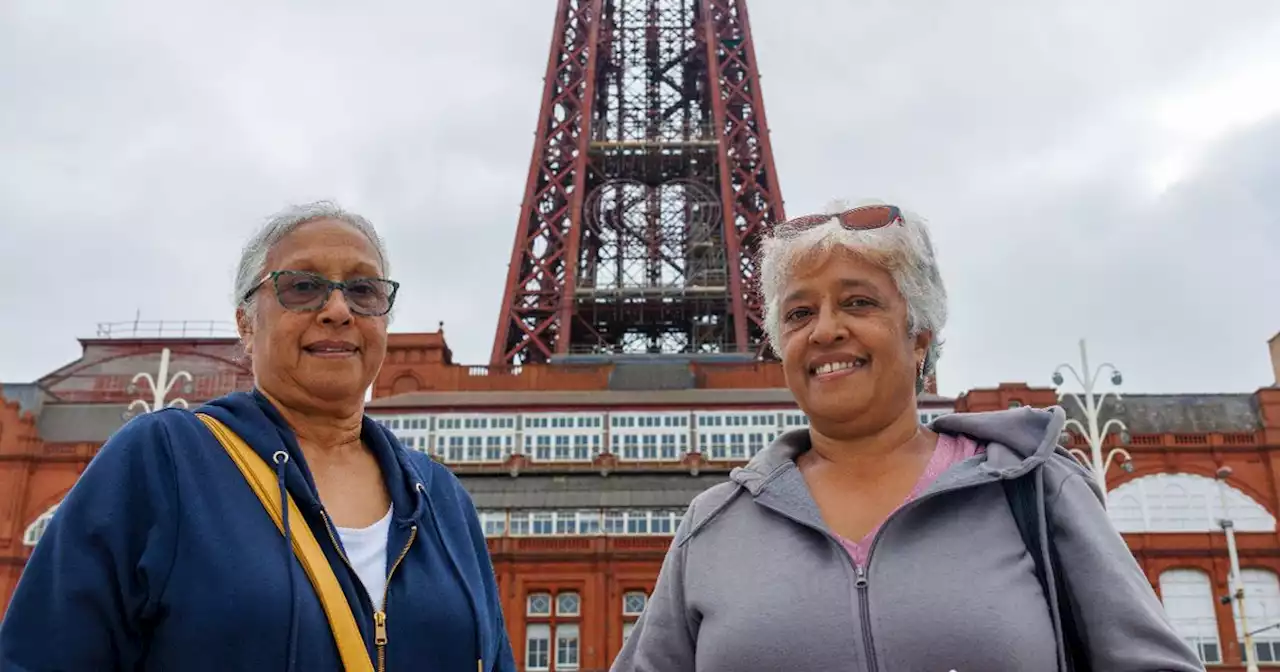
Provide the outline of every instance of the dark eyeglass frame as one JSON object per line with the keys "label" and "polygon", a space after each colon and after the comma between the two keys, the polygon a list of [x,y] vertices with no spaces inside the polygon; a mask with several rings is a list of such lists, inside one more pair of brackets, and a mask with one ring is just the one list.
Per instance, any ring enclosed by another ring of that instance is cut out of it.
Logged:
{"label": "dark eyeglass frame", "polygon": [[[293,312],[313,312],[322,310],[335,290],[341,291],[350,310],[357,315],[376,317],[388,314],[394,305],[399,283],[389,279],[374,277],[361,277],[343,281],[334,281],[313,272],[286,270],[279,270],[270,272],[243,296],[242,302],[246,302],[268,282],[271,282],[276,298],[282,307]],[[281,277],[303,277],[313,280],[326,288],[317,305],[290,306],[281,299],[279,283]],[[387,309],[381,312],[371,312],[360,308],[347,292],[350,287],[356,283],[370,281],[385,283],[392,288],[387,297]]]}
{"label": "dark eyeglass frame", "polygon": [[873,204],[856,207],[839,213],[806,215],[783,222],[775,227],[775,234],[796,234],[836,219],[845,230],[856,230],[863,231],[883,228],[894,224],[905,225],[901,210],[896,206],[884,204]]}

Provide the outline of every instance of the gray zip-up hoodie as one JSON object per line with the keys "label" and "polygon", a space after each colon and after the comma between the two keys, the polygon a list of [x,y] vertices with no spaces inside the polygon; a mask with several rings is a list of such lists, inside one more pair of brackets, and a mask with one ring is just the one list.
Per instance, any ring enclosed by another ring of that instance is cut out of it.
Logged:
{"label": "gray zip-up hoodie", "polygon": [[1176,635],[1142,571],[1106,515],[1098,489],[1086,471],[1056,445],[1065,417],[1058,407],[944,416],[933,423],[935,432],[970,436],[986,446],[986,453],[953,466],[916,499],[892,514],[877,534],[866,567],[859,569],[825,525],[794,460],[810,446],[807,430],[787,433],[723,483],[696,496],[678,529],[647,607],[612,667],[615,672],[794,672],[848,670],[871,672],[1041,672],[1061,669],[1061,630],[1036,577],[1031,552],[1047,554],[1047,548],[1026,549],[999,481],[1016,477],[1040,465],[1045,469],[1038,492],[1042,529],[1051,530],[1072,603],[1076,624],[1097,672],[1203,671],[1195,653]]}

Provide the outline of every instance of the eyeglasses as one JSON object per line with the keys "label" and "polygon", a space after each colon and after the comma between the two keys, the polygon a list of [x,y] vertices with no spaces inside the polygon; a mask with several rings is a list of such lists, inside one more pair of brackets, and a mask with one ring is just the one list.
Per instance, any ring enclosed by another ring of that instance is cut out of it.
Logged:
{"label": "eyeglasses", "polygon": [[399,284],[394,281],[378,278],[358,278],[345,281],[332,281],[315,273],[285,270],[271,272],[245,294],[242,300],[246,301],[268,281],[272,283],[277,299],[281,306],[291,311],[302,312],[322,310],[334,290],[340,290],[353,313],[365,316],[379,316],[387,314],[392,307]]}
{"label": "eyeglasses", "polygon": [[900,208],[892,205],[866,205],[847,210],[836,214],[818,214],[808,215],[785,221],[775,227],[775,233],[796,234],[835,219],[847,230],[872,230],[886,227],[895,223],[904,224]]}

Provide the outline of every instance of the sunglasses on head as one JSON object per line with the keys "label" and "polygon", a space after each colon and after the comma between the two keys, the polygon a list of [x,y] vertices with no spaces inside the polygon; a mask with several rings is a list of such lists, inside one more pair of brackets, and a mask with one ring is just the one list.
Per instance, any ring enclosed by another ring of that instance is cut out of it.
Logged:
{"label": "sunglasses on head", "polygon": [[379,316],[387,314],[393,305],[399,284],[394,281],[378,278],[357,278],[345,281],[332,281],[318,274],[308,272],[283,270],[271,272],[245,294],[242,300],[246,301],[266,283],[270,282],[280,305],[288,310],[298,312],[318,311],[324,307],[335,289],[341,291],[352,313],[364,316]]}
{"label": "sunglasses on head", "polygon": [[873,230],[889,226],[895,223],[904,224],[900,208],[892,205],[867,205],[832,214],[812,214],[785,221],[774,228],[776,233],[799,233],[835,219],[845,230]]}

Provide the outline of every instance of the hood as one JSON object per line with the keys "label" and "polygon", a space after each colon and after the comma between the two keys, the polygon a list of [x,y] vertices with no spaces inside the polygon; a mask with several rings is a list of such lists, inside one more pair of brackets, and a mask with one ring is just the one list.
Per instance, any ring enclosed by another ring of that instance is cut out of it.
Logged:
{"label": "hood", "polygon": [[[194,411],[216,418],[245,440],[248,445],[270,465],[275,466],[274,453],[283,450],[290,456],[283,473],[288,490],[303,511],[317,514],[321,507],[314,481],[293,431],[275,406],[256,388],[250,392],[237,392],[211,401]],[[389,432],[366,416],[363,420],[361,438],[377,460],[387,483],[393,506],[394,518],[403,525],[422,516],[424,505],[421,489],[429,486],[430,474],[423,474],[412,464]]]}
{"label": "hood", "polygon": [[[967,436],[986,446],[986,458],[977,466],[980,471],[993,474],[1003,479],[1015,478],[1042,463],[1057,451],[1063,451],[1058,444],[1058,438],[1066,422],[1065,412],[1060,406],[1041,409],[1028,407],[1000,411],[976,413],[958,413],[941,416],[930,425],[930,429],[942,434]],[[782,434],[768,447],[756,455],[746,466],[733,469],[729,478],[756,495],[774,478],[794,463],[795,457],[812,448],[808,429],[798,429]]]}
{"label": "hood", "polygon": [[[322,507],[315,484],[293,431],[279,411],[256,387],[252,392],[235,393],[213,400],[196,410],[217,419],[237,435],[275,471],[281,502],[291,495],[305,518],[312,517],[311,523],[331,532],[327,518],[321,520]],[[401,535],[427,509],[423,476],[409,461],[407,454],[388,431],[364,415],[362,419],[361,439],[378,462],[391,498],[393,518]],[[290,561],[288,565],[290,590],[292,594],[288,638],[288,654],[286,670],[295,671],[300,635],[299,625],[301,569],[299,563]],[[292,524],[309,525],[308,521],[292,521],[287,506],[281,511],[282,541],[288,555],[292,555]]]}

